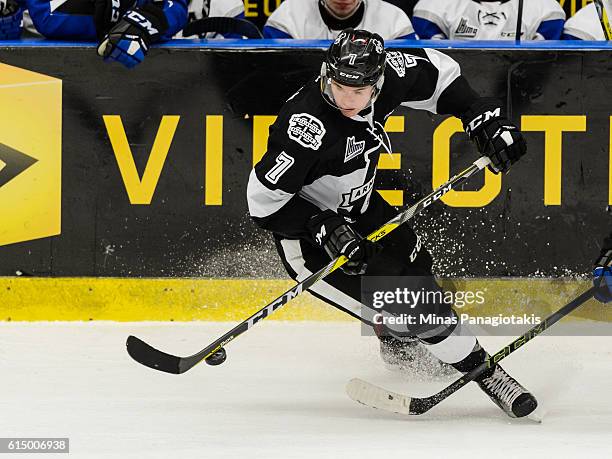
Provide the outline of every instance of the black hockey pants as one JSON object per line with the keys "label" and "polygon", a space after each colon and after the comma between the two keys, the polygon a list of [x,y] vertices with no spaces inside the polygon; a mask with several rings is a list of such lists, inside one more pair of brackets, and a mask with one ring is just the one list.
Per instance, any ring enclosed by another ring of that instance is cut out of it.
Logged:
{"label": "black hockey pants", "polygon": [[[419,238],[406,222],[379,241],[384,248],[368,265],[366,276],[414,276],[419,287],[430,291],[441,290],[431,272],[432,258],[426,249],[422,247]],[[361,276],[348,275],[338,269],[314,285],[309,291],[313,295],[370,325],[371,309],[361,304]],[[320,248],[303,239],[287,239],[275,236],[276,246],[285,268],[294,281],[302,281],[331,261],[327,254]],[[378,193],[373,192],[368,210],[351,225],[360,235],[366,236],[398,214],[397,210],[386,202]],[[417,336],[424,338],[446,335],[452,331],[452,327],[436,325],[427,326],[419,323],[415,326],[404,325],[400,334],[396,330],[389,332],[396,336]],[[403,311],[393,310],[392,314],[423,314],[434,313],[439,316],[452,316],[451,306],[443,302],[433,303],[429,302]],[[378,328],[377,334],[381,334]]]}

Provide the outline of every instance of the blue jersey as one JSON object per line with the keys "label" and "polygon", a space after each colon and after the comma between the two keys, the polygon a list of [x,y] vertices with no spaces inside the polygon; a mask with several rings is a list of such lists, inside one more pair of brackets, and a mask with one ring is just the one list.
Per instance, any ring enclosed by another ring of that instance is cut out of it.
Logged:
{"label": "blue jersey", "polygon": [[[92,0],[25,0],[33,24],[40,33],[47,38],[97,41],[96,28],[94,22],[94,4]],[[159,3],[162,7],[169,26],[168,30],[161,36],[159,40],[168,40],[185,26],[187,21],[187,0],[164,0]],[[136,6],[141,6],[152,2],[148,0],[137,0]]]}

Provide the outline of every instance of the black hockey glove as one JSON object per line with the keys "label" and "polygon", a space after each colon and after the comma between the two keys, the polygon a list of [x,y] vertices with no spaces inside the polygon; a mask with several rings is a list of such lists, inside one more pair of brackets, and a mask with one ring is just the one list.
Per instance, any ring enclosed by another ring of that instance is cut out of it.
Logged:
{"label": "black hockey glove", "polygon": [[501,105],[498,100],[482,98],[475,102],[461,118],[466,132],[476,144],[480,153],[490,158],[491,162],[489,169],[496,174],[500,172],[507,172],[512,164],[526,153],[526,143],[522,135],[516,126],[502,115]]}
{"label": "black hockey glove", "polygon": [[367,268],[367,263],[383,248],[378,244],[361,238],[347,223],[341,216],[331,210],[327,210],[314,216],[308,221],[307,226],[312,238],[312,242],[318,246],[324,249],[331,259],[335,259],[341,255],[345,255],[349,259],[341,268],[346,274],[353,275],[360,275],[365,273]]}
{"label": "black hockey glove", "polygon": [[126,12],[135,6],[137,0],[94,0],[94,13],[93,18],[98,41],[101,41],[114,25],[116,25]]}
{"label": "black hockey glove", "polygon": [[117,61],[129,69],[143,61],[151,43],[160,38],[168,29],[169,25],[162,8],[155,4],[148,4],[141,7],[128,11],[115,26],[111,29],[98,46],[97,53],[107,61]]}
{"label": "black hockey glove", "polygon": [[604,240],[603,246],[599,258],[594,262],[595,267],[593,275],[593,283],[598,289],[595,294],[595,298],[601,302],[606,303],[612,301],[612,234]]}

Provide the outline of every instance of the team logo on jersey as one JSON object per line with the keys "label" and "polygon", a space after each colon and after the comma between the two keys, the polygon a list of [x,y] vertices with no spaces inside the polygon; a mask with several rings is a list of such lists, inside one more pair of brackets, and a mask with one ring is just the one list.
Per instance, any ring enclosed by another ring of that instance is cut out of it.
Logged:
{"label": "team logo on jersey", "polygon": [[287,132],[289,137],[304,147],[317,150],[321,147],[323,138],[326,132],[324,125],[319,119],[307,113],[300,113],[292,115],[289,121],[289,126]]}
{"label": "team logo on jersey", "polygon": [[367,183],[360,186],[354,188],[350,190],[350,192],[342,194],[342,201],[339,207],[349,207],[353,205],[358,201],[363,198],[369,195],[373,188],[375,179],[375,174]]}
{"label": "team logo on jersey", "polygon": [[407,67],[408,68],[414,67],[418,65],[418,60],[428,61],[428,59],[422,57],[416,56],[409,54],[396,51],[388,51],[386,57],[386,61],[397,74],[401,79],[405,76]]}
{"label": "team logo on jersey", "polygon": [[365,140],[359,141],[355,141],[355,135],[347,138],[344,162],[345,163],[349,161],[353,158],[362,154],[364,150],[365,146]]}
{"label": "team logo on jersey", "polygon": [[478,31],[478,29],[474,27],[468,26],[468,20],[462,17],[456,30],[455,35],[459,37],[475,37]]}

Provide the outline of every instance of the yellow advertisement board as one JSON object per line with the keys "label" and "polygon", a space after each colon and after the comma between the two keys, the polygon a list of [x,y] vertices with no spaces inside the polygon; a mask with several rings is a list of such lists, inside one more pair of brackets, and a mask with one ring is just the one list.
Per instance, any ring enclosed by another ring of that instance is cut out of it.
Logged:
{"label": "yellow advertisement board", "polygon": [[61,233],[61,161],[62,83],[59,79],[0,63],[0,246],[57,235]]}

